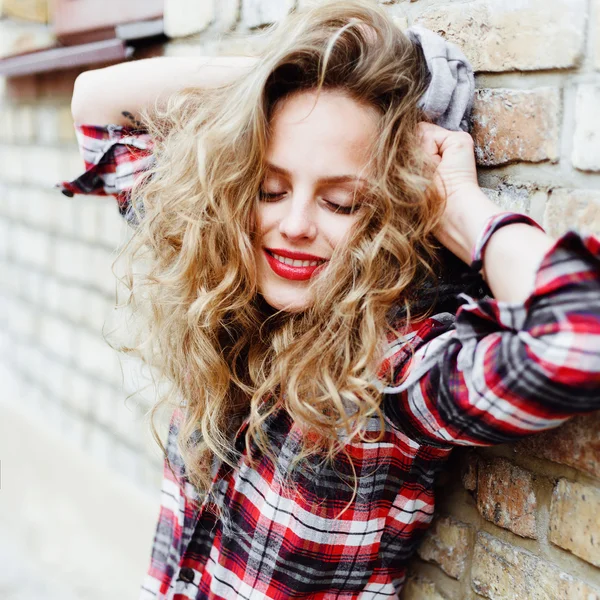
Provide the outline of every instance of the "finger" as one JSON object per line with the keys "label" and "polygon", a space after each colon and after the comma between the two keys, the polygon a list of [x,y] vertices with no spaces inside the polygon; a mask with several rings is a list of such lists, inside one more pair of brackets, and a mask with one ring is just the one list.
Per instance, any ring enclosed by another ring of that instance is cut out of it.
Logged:
{"label": "finger", "polygon": [[431,128],[429,123],[422,122],[418,124],[418,135],[420,139],[422,147],[426,153],[428,155],[433,157],[440,156],[440,148],[436,140],[434,131]]}

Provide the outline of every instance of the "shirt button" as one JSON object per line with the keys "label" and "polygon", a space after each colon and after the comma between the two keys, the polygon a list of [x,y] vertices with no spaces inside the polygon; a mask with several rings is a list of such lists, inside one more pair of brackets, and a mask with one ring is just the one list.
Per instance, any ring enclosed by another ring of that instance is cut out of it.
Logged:
{"label": "shirt button", "polygon": [[194,576],[195,574],[193,569],[188,567],[185,567],[180,570],[179,579],[187,583],[192,583],[194,580]]}

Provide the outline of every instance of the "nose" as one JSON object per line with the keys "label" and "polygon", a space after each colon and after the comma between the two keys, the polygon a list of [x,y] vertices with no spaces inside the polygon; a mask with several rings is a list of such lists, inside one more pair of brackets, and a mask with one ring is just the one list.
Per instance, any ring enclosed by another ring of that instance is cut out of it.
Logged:
{"label": "nose", "polygon": [[317,234],[317,226],[313,212],[313,206],[310,198],[297,195],[293,195],[285,205],[285,211],[280,221],[279,228],[280,234],[284,237],[290,240],[310,240],[315,238]]}

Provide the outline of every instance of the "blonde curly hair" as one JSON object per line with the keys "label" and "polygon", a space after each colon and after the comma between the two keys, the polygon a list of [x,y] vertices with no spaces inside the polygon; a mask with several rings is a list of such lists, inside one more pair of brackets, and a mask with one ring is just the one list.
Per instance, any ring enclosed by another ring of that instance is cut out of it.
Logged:
{"label": "blonde curly hair", "polygon": [[[167,105],[146,115],[145,121],[156,142],[156,162],[148,177],[133,188],[132,209],[144,215],[127,248],[129,301],[141,323],[137,343],[122,350],[142,356],[172,385],[152,409],[152,430],[162,447],[153,422],[156,410],[167,402],[182,406],[184,417],[179,429],[179,445],[188,477],[203,497],[211,485],[211,462],[216,458],[235,466],[241,457],[232,440],[244,419],[250,419],[245,441],[273,458],[265,427],[266,421],[283,407],[306,434],[297,461],[313,456],[333,461],[349,438],[367,439],[366,423],[375,415],[383,419],[377,375],[387,341],[403,334],[411,321],[423,317],[426,309],[414,311],[414,300],[436,261],[435,231],[444,207],[440,198],[429,192],[433,168],[420,148],[416,124],[426,118],[416,104],[427,86],[427,70],[421,53],[383,11],[366,1],[335,1],[293,14],[263,34],[270,38],[258,61],[241,79],[213,90],[187,89],[170,98]],[[374,174],[365,197],[366,209],[346,241],[336,247],[324,275],[312,281],[314,301],[303,312],[277,312],[264,302],[257,287],[254,216],[270,134],[270,119],[277,103],[299,90],[340,90],[358,102],[378,109],[378,135],[369,155]],[[144,265],[135,273],[133,262]]]}

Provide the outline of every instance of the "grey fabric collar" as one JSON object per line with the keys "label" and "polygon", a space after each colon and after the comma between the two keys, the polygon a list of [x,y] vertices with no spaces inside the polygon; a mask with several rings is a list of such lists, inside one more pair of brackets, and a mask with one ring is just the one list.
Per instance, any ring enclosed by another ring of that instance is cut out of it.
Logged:
{"label": "grey fabric collar", "polygon": [[407,29],[405,33],[413,43],[418,44],[421,48],[431,76],[429,87],[420,99],[419,105],[432,120],[436,124],[447,129],[456,131],[460,130],[469,131],[469,119],[473,104],[475,86],[473,70],[471,65],[459,47],[447,41],[439,35],[421,26],[414,26]]}

